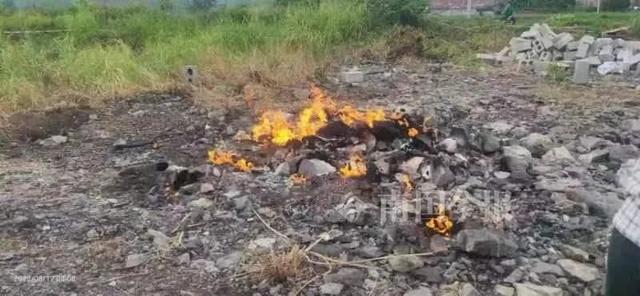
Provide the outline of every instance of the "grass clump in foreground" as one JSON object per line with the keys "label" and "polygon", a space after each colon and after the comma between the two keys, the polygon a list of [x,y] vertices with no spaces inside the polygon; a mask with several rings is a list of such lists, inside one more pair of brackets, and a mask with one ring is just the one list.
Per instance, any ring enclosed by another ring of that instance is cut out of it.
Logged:
{"label": "grass clump in foreground", "polygon": [[86,99],[123,94],[138,90],[170,87],[181,80],[181,70],[184,65],[196,65],[202,74],[204,84],[213,84],[217,81],[238,85],[247,84],[248,73],[259,73],[275,83],[288,84],[305,78],[337,48],[363,41],[368,35],[368,23],[364,4],[359,1],[324,0],[314,4],[279,7],[256,7],[232,9],[196,15],[176,14],[142,8],[106,9],[82,5],[69,10],[53,12],[21,11],[6,13],[0,19],[0,31],[60,30],[48,33],[17,32],[0,36],[0,110],[8,111],[50,104],[53,99],[74,97]]}

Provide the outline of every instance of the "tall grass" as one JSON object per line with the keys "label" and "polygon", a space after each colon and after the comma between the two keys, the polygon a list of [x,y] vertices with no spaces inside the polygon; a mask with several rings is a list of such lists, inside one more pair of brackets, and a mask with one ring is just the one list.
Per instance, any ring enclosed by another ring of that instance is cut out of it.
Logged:
{"label": "tall grass", "polygon": [[[324,0],[314,5],[294,5],[283,7],[257,7],[232,9],[198,15],[175,14],[140,8],[114,9],[101,9],[84,5],[65,11],[52,12],[20,11],[0,17],[0,31],[64,30],[63,32],[2,34],[0,38],[0,110],[12,110],[37,106],[74,94],[89,98],[96,98],[173,84],[180,79],[180,71],[184,65],[195,65],[206,73],[209,81],[219,76],[239,84],[247,77],[248,71],[259,71],[270,79],[285,83],[303,79],[312,72],[315,63],[320,63],[332,54],[336,48],[348,46],[364,40],[369,36],[365,8],[361,1]],[[294,65],[290,63],[309,63],[313,65]],[[294,67],[298,70],[281,73]]]}

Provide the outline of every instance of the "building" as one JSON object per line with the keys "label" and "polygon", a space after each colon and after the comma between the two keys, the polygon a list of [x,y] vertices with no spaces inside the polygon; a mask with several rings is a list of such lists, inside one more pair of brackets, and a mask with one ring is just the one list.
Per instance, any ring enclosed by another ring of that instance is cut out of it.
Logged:
{"label": "building", "polygon": [[468,13],[475,14],[479,11],[487,11],[494,7],[502,1],[500,0],[430,0],[430,10],[436,13],[449,14],[466,14]]}

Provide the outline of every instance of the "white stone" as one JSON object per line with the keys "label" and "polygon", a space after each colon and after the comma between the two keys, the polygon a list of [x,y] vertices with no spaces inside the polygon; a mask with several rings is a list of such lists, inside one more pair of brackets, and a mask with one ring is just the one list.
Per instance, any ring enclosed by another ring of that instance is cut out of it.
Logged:
{"label": "white stone", "polygon": [[591,282],[601,277],[600,273],[597,268],[592,266],[577,262],[570,259],[561,259],[556,262],[562,269],[572,276],[584,282]]}
{"label": "white stone", "polygon": [[563,292],[561,289],[553,287],[544,286],[540,286],[529,283],[514,283],[514,288],[515,286],[517,296],[562,296]]}
{"label": "white stone", "polygon": [[350,71],[345,71],[341,73],[342,79],[344,82],[349,83],[360,83],[364,81],[364,74],[362,71],[356,70],[348,70]]}
{"label": "white stone", "polygon": [[188,207],[191,208],[195,208],[206,209],[212,207],[214,203],[210,200],[206,198],[202,198],[189,202]]}
{"label": "white stone", "polygon": [[324,161],[317,159],[304,159],[300,164],[298,172],[306,177],[312,177],[321,176],[329,174],[336,172],[336,168]]}

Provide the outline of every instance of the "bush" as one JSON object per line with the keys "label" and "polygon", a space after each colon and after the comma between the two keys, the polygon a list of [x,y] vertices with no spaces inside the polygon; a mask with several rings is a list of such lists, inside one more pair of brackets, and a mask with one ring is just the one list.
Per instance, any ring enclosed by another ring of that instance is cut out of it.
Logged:
{"label": "bush", "polygon": [[428,2],[424,0],[366,0],[370,20],[372,24],[376,26],[391,25],[406,25],[417,26],[420,22],[422,16],[425,11]]}

